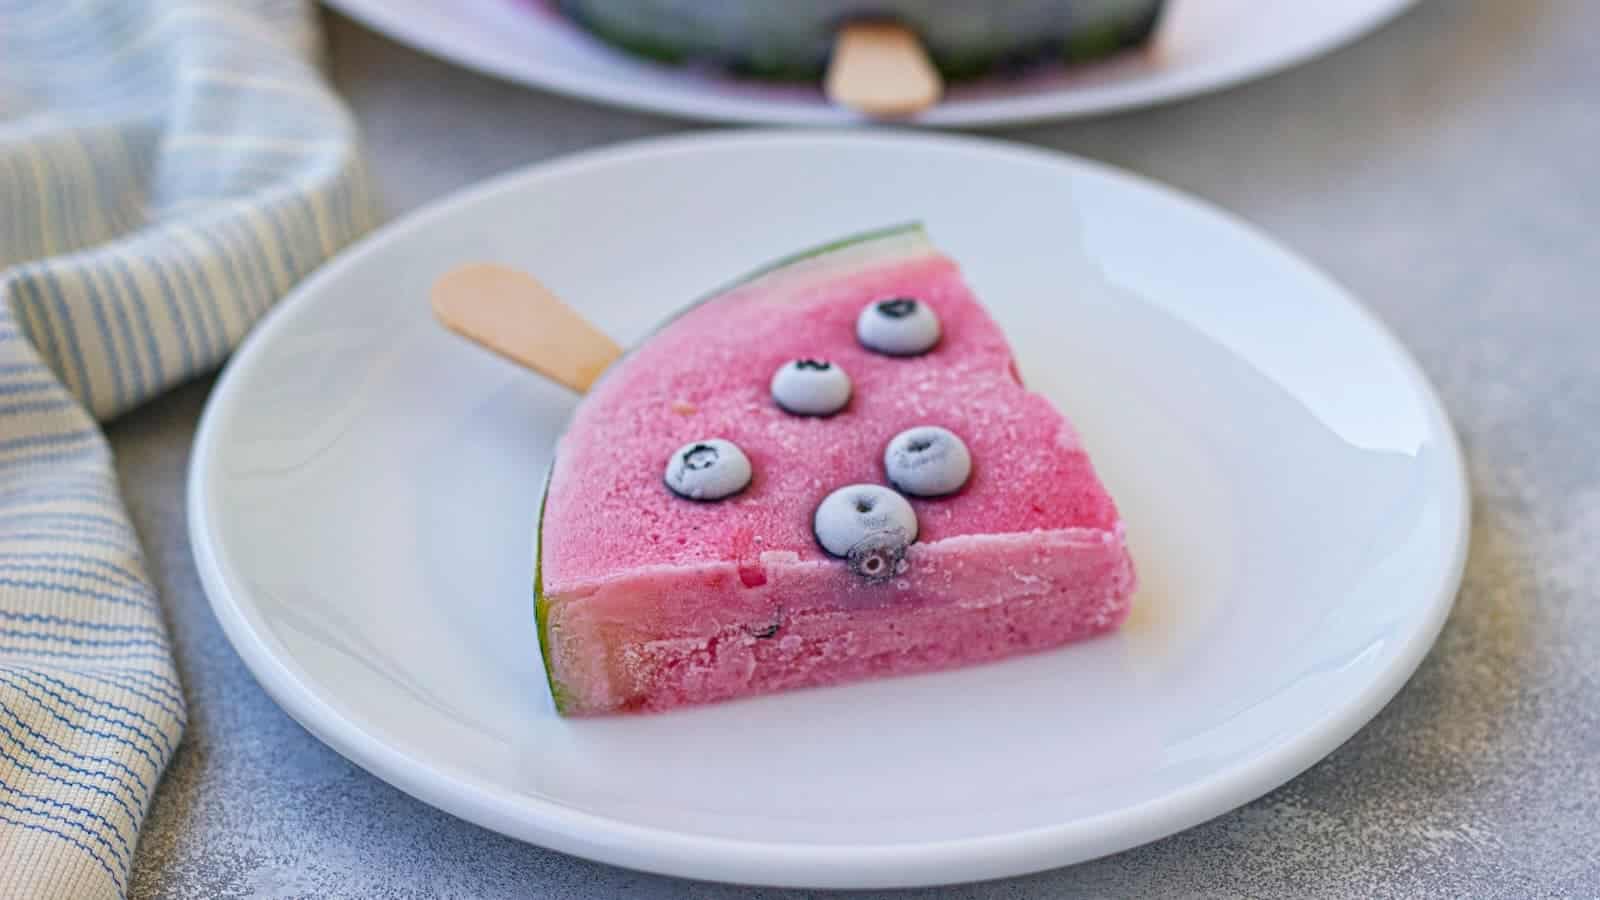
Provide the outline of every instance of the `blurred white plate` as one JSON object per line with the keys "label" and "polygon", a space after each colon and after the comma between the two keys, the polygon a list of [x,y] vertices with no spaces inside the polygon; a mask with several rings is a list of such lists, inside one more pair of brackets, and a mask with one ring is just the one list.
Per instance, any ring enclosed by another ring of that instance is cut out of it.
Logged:
{"label": "blurred white plate", "polygon": [[[1415,0],[1347,0],[1309,3],[1250,0],[1171,0],[1173,5],[1162,25],[1156,59],[1130,59],[1022,79],[993,78],[955,86],[943,102],[914,121],[929,126],[992,126],[1085,115],[1154,104],[1231,86],[1303,62],[1355,39],[1395,16]],[[486,74],[595,101],[691,118],[732,122],[842,125],[858,119],[826,102],[815,86],[783,86],[696,73],[643,61],[601,43],[536,0],[325,0],[327,4],[397,40]]]}
{"label": "blurred white plate", "polygon": [[[1162,187],[1091,163],[969,138],[751,132],[646,142],[548,164],[496,180],[382,230],[317,273],[254,332],[213,393],[194,452],[190,496],[191,534],[203,580],[226,632],[264,687],[310,731],[372,773],[447,811],[525,840],[609,862],[685,876],[789,885],[868,887],[991,878],[1070,863],[1170,834],[1261,795],[1327,754],[1378,711],[1421,660],[1450,608],[1464,557],[1467,501],[1456,443],[1435,397],[1407,353],[1335,283],[1240,222]],[[526,267],[626,342],[697,294],[769,259],[843,234],[917,218],[957,261],[1014,341],[1024,377],[1073,417],[1126,518],[1142,585],[1131,621],[1118,636],[1031,657],[954,672],[780,695],[649,717],[567,722],[554,714],[541,670],[531,609],[531,542],[542,472],[574,398],[435,326],[424,299],[430,281],[459,262],[486,258]]]}

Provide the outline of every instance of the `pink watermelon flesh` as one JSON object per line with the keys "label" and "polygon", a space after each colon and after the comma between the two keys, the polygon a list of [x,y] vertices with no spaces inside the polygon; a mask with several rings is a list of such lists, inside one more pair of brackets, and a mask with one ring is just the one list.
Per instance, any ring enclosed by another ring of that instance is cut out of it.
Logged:
{"label": "pink watermelon flesh", "polygon": [[[1126,616],[1135,579],[1119,516],[1069,423],[1044,398],[1022,387],[1005,337],[968,289],[956,265],[933,249],[919,228],[879,233],[771,270],[691,308],[615,365],[581,404],[556,453],[541,521],[538,602],[541,639],[557,708],[576,715],[661,709],[786,689],[953,667],[1056,646],[1116,628]],[[960,493],[943,499],[912,499],[921,530],[901,578],[871,584],[819,549],[811,530],[812,512],[830,491],[852,483],[885,483],[882,459],[885,443],[906,427],[940,425],[963,437],[973,456],[973,475]],[[719,503],[695,503],[670,494],[661,481],[667,458],[684,443],[714,437],[732,440],[748,454],[755,472],[747,490]],[[898,295],[929,303],[943,322],[943,338],[932,353],[896,359],[868,351],[855,341],[855,320],[865,304]],[[800,357],[828,358],[852,376],[854,391],[847,410],[828,418],[803,418],[781,412],[768,393],[771,374],[783,363]]]}

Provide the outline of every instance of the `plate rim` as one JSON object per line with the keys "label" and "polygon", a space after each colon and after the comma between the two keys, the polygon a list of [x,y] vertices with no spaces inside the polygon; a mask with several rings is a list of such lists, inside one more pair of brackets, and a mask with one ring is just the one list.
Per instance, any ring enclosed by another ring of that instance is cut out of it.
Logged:
{"label": "plate rim", "polygon": [[[827,106],[793,107],[787,104],[728,103],[711,93],[640,92],[619,81],[589,77],[533,61],[533,73],[493,55],[471,55],[426,30],[408,27],[404,15],[382,0],[321,0],[325,4],[355,22],[395,42],[467,70],[508,82],[600,105],[694,121],[770,125],[887,127]],[[1089,117],[1140,109],[1207,95],[1281,73],[1363,39],[1414,6],[1419,0],[1362,0],[1371,5],[1365,15],[1336,30],[1330,30],[1294,52],[1283,53],[1253,65],[1223,66],[1165,90],[1140,89],[1140,81],[1110,89],[1065,88],[1034,95],[997,97],[946,104],[895,125],[936,128],[994,128]]]}
{"label": "plate rim", "polygon": [[[191,451],[186,483],[188,534],[200,582],[223,631],[251,673],[275,703],[319,740],[366,771],[433,807],[516,839],[609,864],[685,878],[797,888],[880,888],[940,885],[1020,875],[1082,862],[1159,839],[1232,811],[1296,777],[1358,732],[1398,693],[1430,650],[1455,603],[1468,554],[1472,499],[1460,443],[1442,401],[1419,363],[1380,318],[1322,269],[1246,220],[1199,197],[1109,164],[1051,150],[978,136],[919,132],[822,131],[806,129],[729,129],[636,140],[522,167],[442,197],[373,231],[312,273],[266,314],[227,363],[205,403]],[[209,478],[215,466],[222,412],[252,360],[271,346],[271,336],[328,283],[394,238],[423,229],[494,194],[596,168],[673,154],[794,144],[927,146],[1005,156],[1115,179],[1209,214],[1329,282],[1395,360],[1408,386],[1417,392],[1442,452],[1442,471],[1452,473],[1443,502],[1457,510],[1453,546],[1430,590],[1424,614],[1388,665],[1337,708],[1298,734],[1198,781],[1146,802],[1091,817],[1011,832],[945,840],[862,845],[737,840],[640,825],[574,808],[548,798],[522,796],[517,803],[472,773],[425,760],[396,749],[343,713],[294,668],[253,604],[241,603],[244,592],[211,531]]]}

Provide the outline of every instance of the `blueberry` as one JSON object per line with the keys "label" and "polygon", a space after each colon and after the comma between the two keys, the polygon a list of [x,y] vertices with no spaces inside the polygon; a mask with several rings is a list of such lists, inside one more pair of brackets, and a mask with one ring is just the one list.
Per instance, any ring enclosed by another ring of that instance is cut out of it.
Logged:
{"label": "blueberry", "polygon": [[666,486],[674,493],[686,499],[715,502],[741,492],[751,482],[752,470],[749,459],[737,445],[722,439],[709,439],[689,443],[678,449],[668,461],[664,479]]}
{"label": "blueberry", "polygon": [[946,429],[935,426],[919,426],[901,432],[888,443],[884,455],[884,463],[888,480],[899,490],[912,496],[935,497],[953,493],[961,489],[970,476],[972,464],[969,450],[960,438]]}
{"label": "blueberry", "polygon": [[846,556],[847,564],[851,571],[872,583],[879,583],[888,580],[905,571],[907,565],[905,558],[907,543],[898,532],[874,532],[868,534],[851,547]]}
{"label": "blueberry", "polygon": [[928,352],[940,341],[941,327],[938,317],[927,304],[910,297],[897,297],[873,302],[863,309],[857,321],[857,338],[864,347],[879,353],[894,356],[915,356]]}
{"label": "blueberry", "polygon": [[907,500],[889,488],[871,484],[858,484],[838,489],[825,498],[814,513],[813,527],[816,538],[824,550],[831,555],[847,559],[852,570],[871,581],[883,580],[903,571],[905,548],[916,539],[919,530],[916,514]]}
{"label": "blueberry", "polygon": [[777,405],[787,413],[802,416],[829,416],[843,409],[851,397],[851,382],[849,376],[838,366],[824,360],[800,359],[789,362],[777,370],[771,381],[771,393]]}

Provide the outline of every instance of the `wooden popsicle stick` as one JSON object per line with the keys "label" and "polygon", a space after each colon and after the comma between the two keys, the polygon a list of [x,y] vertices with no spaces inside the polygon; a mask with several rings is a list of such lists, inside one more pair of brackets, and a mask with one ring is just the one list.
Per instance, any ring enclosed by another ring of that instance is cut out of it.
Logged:
{"label": "wooden popsicle stick", "polygon": [[558,298],[534,277],[518,270],[491,263],[473,263],[449,271],[434,284],[430,300],[436,316],[446,327],[517,363],[582,394],[586,392],[603,371],[622,355],[621,347]]}
{"label": "wooden popsicle stick", "polygon": [[845,25],[838,32],[824,84],[826,95],[834,102],[874,117],[904,117],[931,107],[942,96],[942,80],[917,35],[903,26],[887,22],[862,21]]}

